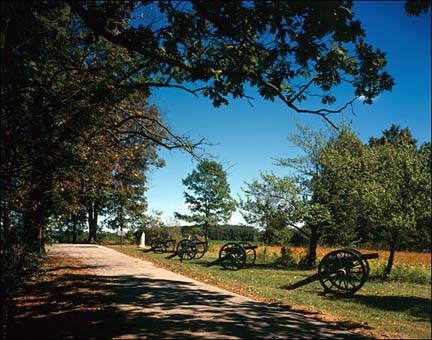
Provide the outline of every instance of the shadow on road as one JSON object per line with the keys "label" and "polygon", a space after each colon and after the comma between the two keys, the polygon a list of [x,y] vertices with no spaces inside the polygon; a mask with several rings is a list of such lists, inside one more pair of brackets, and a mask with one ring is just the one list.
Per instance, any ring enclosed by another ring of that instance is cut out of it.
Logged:
{"label": "shadow on road", "polygon": [[294,338],[361,338],[358,334],[347,335],[339,330],[356,328],[360,325],[348,323],[325,324],[308,319],[304,315],[297,313],[288,313],[280,307],[252,301],[234,303],[230,295],[203,290],[193,283],[126,276],[95,276],[74,274],[72,267],[71,274],[59,275],[54,281],[34,284],[32,294],[38,298],[30,305],[21,306],[18,312],[19,317],[10,331],[11,338],[117,338],[121,337],[136,338],[144,337],[153,338],[183,338],[208,339],[210,334],[217,334],[224,338],[236,337],[252,339],[269,337]]}

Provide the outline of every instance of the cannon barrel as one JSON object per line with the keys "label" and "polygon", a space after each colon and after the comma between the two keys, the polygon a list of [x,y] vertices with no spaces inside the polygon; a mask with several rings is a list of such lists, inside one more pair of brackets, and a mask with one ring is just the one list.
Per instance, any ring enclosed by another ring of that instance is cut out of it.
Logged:
{"label": "cannon barrel", "polygon": [[379,257],[379,254],[377,253],[372,253],[368,254],[362,254],[361,257],[362,259],[367,260],[371,259],[375,259]]}

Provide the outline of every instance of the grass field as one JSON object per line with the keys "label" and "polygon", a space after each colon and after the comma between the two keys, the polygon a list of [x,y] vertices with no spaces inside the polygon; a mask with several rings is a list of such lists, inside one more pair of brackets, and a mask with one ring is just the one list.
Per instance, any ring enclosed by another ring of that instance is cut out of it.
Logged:
{"label": "grass field", "polygon": [[[300,270],[279,268],[273,264],[280,249],[275,247],[266,250],[266,255],[264,260],[262,247],[258,248],[257,262],[254,266],[236,271],[227,271],[218,266],[206,267],[207,263],[217,259],[218,252],[223,242],[211,242],[209,251],[202,259],[180,262],[179,258],[167,259],[168,254],[157,254],[146,252],[135,246],[109,246],[131,256],[143,258],[151,261],[157,265],[210,284],[214,285],[266,302],[285,305],[295,310],[299,310],[320,318],[331,321],[345,321],[347,326],[360,333],[378,338],[431,339],[431,296],[430,273],[430,254],[397,254],[395,268],[404,267],[420,273],[415,275],[423,278],[426,282],[418,283],[405,280],[406,274],[389,281],[384,281],[373,278],[373,272],[377,270],[386,259],[385,253],[380,252],[380,260],[370,260],[372,277],[354,296],[343,298],[320,294],[323,288],[317,282],[292,290],[280,289],[281,286],[298,281],[317,272]],[[331,250],[321,247],[318,252],[319,258]],[[295,248],[293,254],[301,254],[305,250]]]}

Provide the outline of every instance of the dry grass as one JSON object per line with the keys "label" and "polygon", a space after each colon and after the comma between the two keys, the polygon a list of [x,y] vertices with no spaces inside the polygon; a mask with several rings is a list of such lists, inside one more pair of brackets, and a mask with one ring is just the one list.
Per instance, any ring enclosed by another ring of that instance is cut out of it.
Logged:
{"label": "dry grass", "polygon": [[[431,253],[404,252],[396,252],[395,257],[395,263],[418,264],[418,265],[431,266]],[[362,249],[358,249],[363,253],[379,253],[379,260],[387,260],[389,256],[390,252],[389,251]],[[301,247],[289,247],[293,254],[296,258],[300,258],[305,256],[307,252],[307,248]],[[319,247],[317,249],[317,256],[318,260],[328,253],[336,249],[337,248]],[[280,255],[282,246],[267,246],[266,253],[270,255],[275,254]],[[264,251],[264,246],[260,246],[257,250],[257,254],[262,254]]]}

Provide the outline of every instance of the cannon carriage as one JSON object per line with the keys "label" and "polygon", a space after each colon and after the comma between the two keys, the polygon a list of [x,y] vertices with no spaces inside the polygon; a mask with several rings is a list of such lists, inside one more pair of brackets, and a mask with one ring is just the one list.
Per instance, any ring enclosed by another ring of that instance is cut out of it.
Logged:
{"label": "cannon carriage", "polygon": [[257,246],[252,245],[247,242],[230,242],[221,247],[219,252],[219,256],[217,260],[211,262],[206,266],[211,266],[219,264],[224,268],[228,270],[238,270],[254,264],[256,259],[256,250]]}
{"label": "cannon carriage", "polygon": [[305,279],[295,283],[281,287],[282,288],[290,290],[309,284],[318,280],[324,289],[324,294],[329,293],[341,296],[348,296],[352,295],[360,289],[365,284],[369,277],[370,271],[370,266],[367,260],[379,258],[377,253],[363,254],[356,250],[352,249],[342,249],[333,251],[325,255],[319,264],[317,273]]}
{"label": "cannon carriage", "polygon": [[172,258],[176,256],[180,257],[181,262],[185,260],[199,259],[203,257],[208,250],[208,241],[202,241],[198,239],[184,239],[179,241],[174,252],[167,258]]}
{"label": "cannon carriage", "polygon": [[161,238],[156,238],[151,244],[151,248],[147,251],[152,251],[155,253],[162,253],[174,251],[176,240],[169,237],[164,238],[160,237]]}

